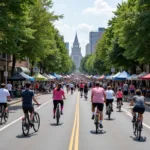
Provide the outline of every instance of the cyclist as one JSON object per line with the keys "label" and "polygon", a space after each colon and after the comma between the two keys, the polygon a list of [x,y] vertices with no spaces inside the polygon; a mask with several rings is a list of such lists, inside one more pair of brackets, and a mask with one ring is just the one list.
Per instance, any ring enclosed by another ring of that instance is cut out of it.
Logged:
{"label": "cyclist", "polygon": [[112,91],[111,86],[108,86],[106,92],[106,114],[107,116],[108,108],[108,107],[110,103],[111,105],[112,110],[110,111],[113,111],[113,107],[114,95],[115,95],[113,89]]}
{"label": "cyclist", "polygon": [[67,94],[69,91],[69,83],[66,84]]}
{"label": "cyclist", "polygon": [[64,105],[63,98],[66,99],[65,97],[65,93],[63,89],[61,88],[61,84],[57,84],[59,85],[53,90],[53,106],[54,104],[53,112],[53,119],[55,119],[55,114],[57,106],[57,104],[59,104],[60,102],[61,106],[61,115],[63,115],[63,107]]}
{"label": "cyclist", "polygon": [[84,88],[84,97],[87,98],[88,92],[88,85],[89,84],[85,83]]}
{"label": "cyclist", "polygon": [[121,88],[119,88],[116,94],[117,102],[117,107],[118,109],[118,104],[120,100],[121,102],[122,106],[123,104],[123,100],[122,102],[123,96],[123,91],[122,93]]}
{"label": "cyclist", "polygon": [[79,86],[80,90],[80,94],[82,98],[83,94],[84,84],[81,82]]}
{"label": "cyclist", "polygon": [[5,110],[6,113],[8,111],[7,104],[7,99],[10,100],[11,98],[10,99],[10,94],[8,90],[6,89],[5,88],[5,84],[3,83],[1,84],[0,93],[0,106],[4,106]]}
{"label": "cyclist", "polygon": [[91,97],[92,107],[92,119],[94,119],[95,115],[95,108],[96,106],[100,114],[100,128],[103,128],[102,122],[103,118],[103,111],[104,103],[106,100],[106,96],[105,91],[101,86],[100,88],[100,83],[98,82],[96,82],[96,87],[92,89]]}
{"label": "cyclist", "polygon": [[126,81],[123,85],[123,89],[124,101],[127,101],[128,91],[128,85]]}
{"label": "cyclist", "polygon": [[74,88],[74,84],[72,83],[70,83],[71,94],[73,94]]}
{"label": "cyclist", "polygon": [[136,120],[136,112],[138,112],[139,116],[138,120],[139,118],[139,122],[140,120],[142,123],[143,119],[143,114],[145,111],[145,98],[146,97],[142,96],[142,93],[140,89],[138,89],[137,91],[136,89],[136,94],[133,98],[133,99],[130,104],[130,106],[131,106],[135,105],[134,106],[132,110],[133,118],[132,122],[135,122]]}
{"label": "cyclist", "polygon": [[25,115],[26,113],[30,112],[30,118],[31,124],[33,122],[34,110],[34,108],[32,104],[32,100],[38,105],[40,105],[36,99],[35,99],[33,91],[30,90],[31,83],[30,85],[30,83],[26,83],[26,88],[22,93],[22,108]]}

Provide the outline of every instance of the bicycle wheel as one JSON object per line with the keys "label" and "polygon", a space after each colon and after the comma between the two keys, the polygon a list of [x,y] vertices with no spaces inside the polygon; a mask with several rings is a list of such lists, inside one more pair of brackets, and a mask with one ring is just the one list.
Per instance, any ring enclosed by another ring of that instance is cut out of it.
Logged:
{"label": "bicycle wheel", "polygon": [[4,113],[4,121],[7,122],[9,117],[9,110],[8,108],[7,113]]}
{"label": "bicycle wheel", "polygon": [[96,135],[98,132],[98,125],[100,124],[97,123],[95,124],[96,128]]}
{"label": "bicycle wheel", "polygon": [[142,126],[140,121],[138,124],[138,135],[137,136],[139,137],[137,137],[139,141],[141,137]]}
{"label": "bicycle wheel", "polygon": [[28,116],[24,116],[26,117],[22,120],[22,129],[24,136],[25,136],[29,135],[30,125],[29,127],[30,122],[29,124],[29,120]]}
{"label": "bicycle wheel", "polygon": [[119,102],[119,112],[121,112],[121,102]]}
{"label": "bicycle wheel", "polygon": [[35,132],[38,132],[40,125],[40,117],[38,113],[36,112],[34,112],[33,123],[34,123],[33,128]]}
{"label": "bicycle wheel", "polygon": [[56,115],[56,123],[58,126],[60,117],[59,105],[57,106]]}

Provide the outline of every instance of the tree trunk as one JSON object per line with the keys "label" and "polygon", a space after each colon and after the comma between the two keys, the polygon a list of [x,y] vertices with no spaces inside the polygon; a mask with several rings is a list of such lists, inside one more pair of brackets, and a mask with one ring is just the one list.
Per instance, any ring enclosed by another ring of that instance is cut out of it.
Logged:
{"label": "tree trunk", "polygon": [[13,55],[12,65],[11,76],[13,76],[15,70],[16,62],[17,61],[15,55]]}

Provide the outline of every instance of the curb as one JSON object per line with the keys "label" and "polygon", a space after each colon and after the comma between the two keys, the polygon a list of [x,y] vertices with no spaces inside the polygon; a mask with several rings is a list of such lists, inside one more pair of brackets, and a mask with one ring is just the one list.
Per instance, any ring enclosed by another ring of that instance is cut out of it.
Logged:
{"label": "curb", "polygon": [[[11,102],[9,103],[8,101],[8,106],[10,106],[21,102],[21,97],[20,99],[13,102]],[[38,97],[42,95],[43,94],[38,94],[34,97]]]}

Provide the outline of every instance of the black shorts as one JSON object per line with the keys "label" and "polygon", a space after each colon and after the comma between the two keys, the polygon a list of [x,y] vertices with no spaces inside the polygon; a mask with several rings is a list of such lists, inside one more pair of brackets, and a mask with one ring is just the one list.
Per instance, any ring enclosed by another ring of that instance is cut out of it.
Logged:
{"label": "black shorts", "polygon": [[134,94],[136,92],[134,90],[130,90],[130,93]]}
{"label": "black shorts", "polygon": [[120,101],[122,101],[122,98],[117,98],[117,103]]}
{"label": "black shorts", "polygon": [[101,113],[103,110],[104,104],[100,103],[92,103],[92,107],[95,107],[93,108],[97,107],[97,108]]}
{"label": "black shorts", "polygon": [[114,100],[112,99],[106,99],[106,106],[108,106],[111,102],[112,104]]}
{"label": "black shorts", "polygon": [[24,114],[25,112],[25,114],[29,112],[29,113],[33,113],[34,111],[34,110],[33,106],[29,107],[23,107],[25,106],[22,107]]}
{"label": "black shorts", "polygon": [[73,91],[74,89],[72,86],[71,90]]}
{"label": "black shorts", "polygon": [[80,88],[80,91],[83,92],[83,88]]}
{"label": "black shorts", "polygon": [[57,104],[61,103],[60,104],[62,108],[64,105],[64,101],[62,100],[53,100],[54,110],[56,110],[57,106]]}
{"label": "black shorts", "polygon": [[123,93],[124,95],[128,95],[128,91],[124,91]]}
{"label": "black shorts", "polygon": [[7,108],[7,103],[0,103],[0,106],[4,106],[4,108]]}
{"label": "black shorts", "polygon": [[135,107],[137,106],[133,107],[133,112],[137,112],[141,114],[143,114],[145,112],[145,108],[139,107]]}

